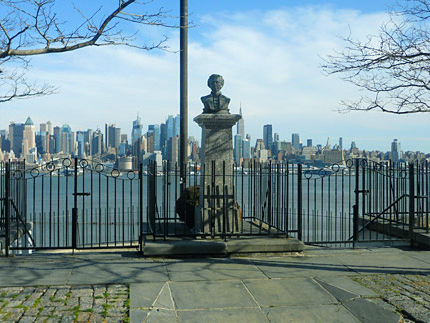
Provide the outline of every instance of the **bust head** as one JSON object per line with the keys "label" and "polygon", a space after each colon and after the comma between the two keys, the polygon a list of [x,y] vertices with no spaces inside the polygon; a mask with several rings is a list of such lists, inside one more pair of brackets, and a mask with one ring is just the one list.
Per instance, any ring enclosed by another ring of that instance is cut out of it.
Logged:
{"label": "bust head", "polygon": [[217,74],[212,74],[209,78],[207,83],[209,88],[211,88],[213,94],[220,94],[220,91],[224,84],[224,80],[222,76]]}

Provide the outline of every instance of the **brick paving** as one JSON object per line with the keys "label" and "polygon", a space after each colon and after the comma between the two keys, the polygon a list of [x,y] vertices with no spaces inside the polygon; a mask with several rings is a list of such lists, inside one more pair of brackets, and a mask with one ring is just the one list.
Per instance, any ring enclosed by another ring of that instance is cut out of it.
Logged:
{"label": "brick paving", "polygon": [[408,319],[410,319],[414,322],[430,322],[430,275],[416,275],[394,274],[383,274],[381,275],[365,275],[354,277],[357,282],[371,289],[380,294],[382,299],[392,305]]}
{"label": "brick paving", "polygon": [[129,322],[129,286],[125,284],[117,284],[115,285],[68,286],[11,287],[0,288],[0,322],[6,322],[34,323],[51,322]]}

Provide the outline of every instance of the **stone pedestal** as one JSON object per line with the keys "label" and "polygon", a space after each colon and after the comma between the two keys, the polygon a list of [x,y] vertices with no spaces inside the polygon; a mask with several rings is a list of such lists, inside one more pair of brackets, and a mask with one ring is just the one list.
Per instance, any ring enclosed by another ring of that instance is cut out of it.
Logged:
{"label": "stone pedestal", "polygon": [[194,118],[194,120],[202,129],[201,161],[202,165],[201,170],[200,197],[199,210],[196,215],[196,229],[202,232],[214,235],[220,234],[234,230],[235,217],[235,212],[233,190],[233,147],[232,128],[241,117],[241,115],[225,113],[216,113],[208,114],[204,113]]}

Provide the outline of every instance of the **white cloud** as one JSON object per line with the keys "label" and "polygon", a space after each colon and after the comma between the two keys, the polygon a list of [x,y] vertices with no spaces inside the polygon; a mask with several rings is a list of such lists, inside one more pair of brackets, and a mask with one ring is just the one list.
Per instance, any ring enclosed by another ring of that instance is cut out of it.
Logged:
{"label": "white cloud", "polygon": [[[332,10],[322,7],[308,7],[264,12],[255,11],[237,14],[227,13],[201,18],[200,26],[190,30],[189,64],[189,133],[200,138],[200,130],[191,119],[202,111],[200,97],[209,93],[206,83],[209,74],[216,73],[223,75],[225,80],[224,94],[232,98],[230,109],[232,113],[238,113],[240,101],[243,107],[246,127],[254,139],[262,136],[263,124],[271,123],[282,139],[290,140],[292,132],[299,132],[303,141],[307,138],[313,138],[316,143],[325,143],[327,136],[331,137],[333,143],[340,135],[347,140],[356,140],[359,147],[371,149],[376,148],[388,150],[392,138],[399,138],[404,149],[423,150],[430,151],[430,141],[426,139],[425,129],[430,120],[426,115],[405,117],[393,116],[380,113],[360,113],[340,114],[334,111],[339,105],[340,100],[358,97],[357,89],[335,77],[325,77],[320,70],[321,58],[344,46],[338,36],[347,35],[350,28],[357,37],[376,33],[381,22],[388,18],[384,13],[365,14],[349,10]],[[50,120],[57,124],[68,123],[75,129],[102,127],[105,122],[116,123],[128,134],[131,130],[131,124],[138,110],[145,124],[164,122],[167,115],[179,113],[179,54],[166,52],[144,52],[128,48],[113,48],[106,47],[86,49],[62,55],[39,57],[34,59],[33,77],[61,86],[61,92],[53,96],[13,102],[0,106],[0,129],[6,127],[11,120],[23,122],[29,114],[36,123]],[[171,47],[176,48],[178,34],[172,34]]]}

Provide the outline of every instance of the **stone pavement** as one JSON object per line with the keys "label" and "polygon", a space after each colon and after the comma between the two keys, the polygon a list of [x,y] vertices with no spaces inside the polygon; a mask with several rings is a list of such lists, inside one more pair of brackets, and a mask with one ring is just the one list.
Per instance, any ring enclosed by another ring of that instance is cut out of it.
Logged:
{"label": "stone pavement", "polygon": [[393,248],[365,249],[334,249],[308,248],[303,255],[261,255],[249,257],[181,259],[144,259],[134,251],[102,252],[80,252],[76,254],[37,254],[0,259],[0,321],[9,322],[246,322],[402,322],[430,322],[430,251],[424,251]]}

